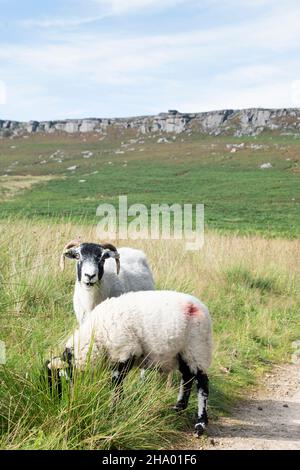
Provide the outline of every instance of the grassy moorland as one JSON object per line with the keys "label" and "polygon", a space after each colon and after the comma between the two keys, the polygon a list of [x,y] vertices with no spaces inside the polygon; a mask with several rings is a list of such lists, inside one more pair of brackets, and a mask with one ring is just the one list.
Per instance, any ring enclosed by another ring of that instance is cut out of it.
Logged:
{"label": "grassy moorland", "polygon": [[[39,135],[28,138],[4,139],[0,142],[0,216],[46,217],[57,218],[64,216],[76,221],[86,218],[89,222],[94,221],[97,206],[102,202],[117,204],[119,195],[127,194],[129,204],[142,203],[148,206],[152,203],[205,203],[205,219],[208,227],[240,233],[260,233],[270,238],[274,236],[297,237],[300,232],[300,210],[299,160],[300,142],[292,136],[266,135],[242,138],[232,137],[204,137],[197,134],[168,137],[169,143],[157,143],[160,136],[137,136],[131,131],[115,133],[111,132],[107,136],[92,135],[88,137],[71,135]],[[272,168],[264,170],[260,169],[262,163],[272,163]],[[242,143],[242,147],[231,147]]]}
{"label": "grassy moorland", "polygon": [[[7,364],[0,367],[0,449],[48,449],[175,448],[189,438],[196,405],[195,397],[188,411],[175,417],[170,410],[178,392],[178,377],[174,377],[173,387],[167,391],[164,379],[153,371],[142,384],[135,370],[128,377],[125,396],[113,412],[108,368],[103,363],[95,374],[78,378],[71,393],[65,388],[62,401],[50,396],[40,378],[40,366],[53,350],[57,352],[76,324],[72,309],[73,267],[71,261],[64,275],[59,272],[58,263],[60,252],[66,241],[79,237],[87,241],[96,241],[96,208],[102,201],[117,204],[118,195],[128,195],[128,203],[204,203],[207,228],[204,248],[198,252],[187,252],[182,241],[142,241],[116,242],[118,246],[127,244],[145,249],[154,271],[157,287],[189,292],[201,298],[210,308],[214,324],[214,362],[210,373],[211,381],[210,417],[216,417],[228,411],[233,400],[243,394],[272,363],[289,361],[291,341],[300,337],[299,309],[300,305],[300,258],[299,163],[300,141],[291,136],[267,135],[244,138],[191,135],[167,136],[169,143],[157,143],[160,136],[137,136],[130,131],[103,136],[45,135],[0,140],[0,340],[6,342]],[[260,164],[272,163],[272,169],[261,170]]]}
{"label": "grassy moorland", "polygon": [[[80,235],[85,240],[97,240],[93,226],[65,223],[53,225],[46,222],[5,220],[0,226],[1,265],[0,302],[1,340],[6,342],[8,364],[0,367],[0,449],[50,449],[175,448],[178,442],[182,448],[190,434],[196,409],[195,396],[188,411],[174,416],[170,410],[179,390],[177,376],[171,389],[167,391],[164,379],[154,372],[149,374],[145,383],[141,382],[136,371],[131,372],[127,380],[125,396],[116,410],[112,412],[109,374],[105,365],[99,367],[95,375],[87,374],[77,381],[71,395],[66,388],[62,401],[52,398],[40,380],[40,366],[52,351],[57,352],[76,323],[72,311],[72,289],[74,278],[74,266],[70,260],[64,274],[60,274],[58,265],[59,255],[65,241]],[[214,323],[214,362],[210,373],[211,383],[210,416],[215,417],[228,411],[233,400],[241,395],[274,362],[289,361],[292,340],[300,337],[299,308],[300,304],[299,287],[300,246],[298,240],[266,239],[255,236],[222,235],[212,232],[207,234],[204,249],[198,252],[186,252],[181,241],[137,241],[134,246],[142,247],[149,257],[159,288],[175,289],[195,294],[209,305]]]}

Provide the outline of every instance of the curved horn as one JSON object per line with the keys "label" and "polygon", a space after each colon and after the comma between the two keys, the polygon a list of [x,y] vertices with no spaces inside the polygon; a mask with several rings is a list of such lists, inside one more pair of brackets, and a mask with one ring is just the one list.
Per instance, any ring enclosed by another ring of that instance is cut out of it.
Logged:
{"label": "curved horn", "polygon": [[100,245],[102,248],[109,251],[110,252],[109,256],[115,259],[116,263],[117,273],[117,275],[119,275],[120,269],[120,255],[117,250],[117,248],[113,245],[108,243]]}
{"label": "curved horn", "polygon": [[60,265],[61,271],[64,271],[65,265],[65,256],[68,250],[74,247],[80,246],[81,242],[78,238],[77,240],[73,240],[67,243],[64,248],[60,258]]}

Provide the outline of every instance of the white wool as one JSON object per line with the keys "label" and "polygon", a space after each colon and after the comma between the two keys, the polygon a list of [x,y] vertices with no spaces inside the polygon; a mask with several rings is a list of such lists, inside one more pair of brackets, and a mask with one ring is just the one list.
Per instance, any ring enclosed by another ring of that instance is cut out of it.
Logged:
{"label": "white wool", "polygon": [[92,289],[86,287],[76,280],[73,301],[74,310],[79,324],[83,323],[93,309],[102,302],[108,298],[117,297],[127,292],[134,291],[152,290],[155,288],[152,273],[148,264],[146,256],[143,251],[126,247],[119,249],[120,261],[121,266],[119,276],[116,272],[116,263],[114,259],[110,258],[105,261],[103,277],[100,282],[94,285]]}
{"label": "white wool", "polygon": [[88,358],[93,362],[101,352],[105,352],[112,362],[124,362],[133,357],[140,360],[140,366],[144,367],[156,365],[167,371],[176,368],[179,353],[194,374],[199,370],[206,372],[211,362],[212,342],[211,319],[207,308],[199,299],[187,294],[170,291],[145,291],[127,293],[119,297],[108,299],[96,307],[70,338],[65,346],[73,350],[75,367],[84,368]]}

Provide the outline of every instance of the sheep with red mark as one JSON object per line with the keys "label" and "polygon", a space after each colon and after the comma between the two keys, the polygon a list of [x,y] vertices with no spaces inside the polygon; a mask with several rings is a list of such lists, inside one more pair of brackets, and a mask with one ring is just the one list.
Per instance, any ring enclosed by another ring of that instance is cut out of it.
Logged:
{"label": "sheep with red mark", "polygon": [[[178,398],[174,409],[179,412],[187,407],[193,383],[196,380],[198,399],[198,417],[195,427],[196,435],[201,435],[206,428],[208,420],[207,416],[208,382],[207,371],[211,363],[212,349],[212,331],[210,314],[206,306],[198,299],[190,295],[172,291],[145,291],[127,293],[119,297],[105,300],[93,310],[85,321],[68,340],[61,361],[54,359],[47,364],[48,373],[51,379],[54,369],[64,368],[64,375],[74,368],[83,370],[88,363],[95,364],[99,354],[105,353],[112,365],[114,382],[119,390],[128,371],[134,366],[145,368],[157,367],[161,370],[168,371],[179,369],[182,377]],[[54,376],[60,377],[61,371]]]}

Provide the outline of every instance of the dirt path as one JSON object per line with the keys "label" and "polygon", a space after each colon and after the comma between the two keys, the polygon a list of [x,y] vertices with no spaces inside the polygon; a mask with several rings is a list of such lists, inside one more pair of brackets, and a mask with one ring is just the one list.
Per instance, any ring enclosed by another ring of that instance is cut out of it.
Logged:
{"label": "dirt path", "polygon": [[272,373],[267,374],[260,390],[256,392],[245,401],[240,403],[233,409],[230,417],[223,418],[209,426],[209,443],[206,449],[267,449],[300,449],[300,365],[288,365],[275,368]]}

